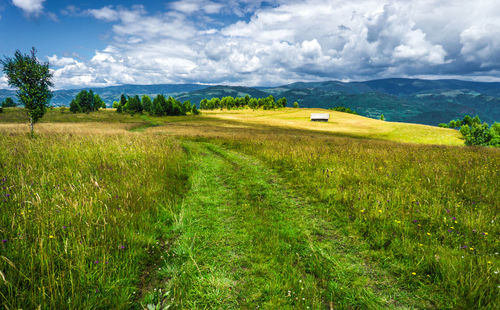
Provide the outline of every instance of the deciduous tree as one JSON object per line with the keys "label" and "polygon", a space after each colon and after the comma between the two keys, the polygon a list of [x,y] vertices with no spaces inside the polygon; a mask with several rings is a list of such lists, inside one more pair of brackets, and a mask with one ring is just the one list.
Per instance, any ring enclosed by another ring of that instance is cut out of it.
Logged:
{"label": "deciduous tree", "polygon": [[20,102],[24,105],[30,120],[31,135],[33,136],[34,132],[34,125],[44,115],[52,97],[52,93],[49,88],[53,86],[52,80],[53,74],[49,71],[49,62],[41,63],[36,56],[36,50],[33,46],[29,54],[22,54],[18,49],[12,58],[6,57],[0,62],[3,67],[3,71],[7,77],[9,86],[17,88],[17,95]]}

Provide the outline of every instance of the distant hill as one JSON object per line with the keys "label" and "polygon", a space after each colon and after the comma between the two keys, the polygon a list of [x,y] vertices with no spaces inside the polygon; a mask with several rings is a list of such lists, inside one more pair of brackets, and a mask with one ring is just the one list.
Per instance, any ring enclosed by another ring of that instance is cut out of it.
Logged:
{"label": "distant hill", "polygon": [[[113,101],[119,101],[121,94],[132,95],[138,94],[141,95],[145,94],[151,96],[155,96],[158,94],[166,94],[170,96],[175,96],[200,89],[206,88],[208,86],[196,84],[158,84],[156,85],[124,85],[99,88],[86,88],[76,89],[60,90],[54,91],[54,95],[51,101],[51,105],[56,106],[69,106],[70,102],[76,95],[79,92],[83,89],[91,89],[103,99],[107,106],[111,107]],[[15,98],[15,92],[10,90],[0,89],[0,101],[9,96]]]}
{"label": "distant hill", "polygon": [[456,118],[462,117],[466,114],[479,115],[482,120],[491,123],[500,120],[500,83],[488,83],[453,80],[390,79],[361,82],[351,82],[347,83],[336,81],[306,83],[300,82],[274,88],[264,89],[277,97],[285,96],[289,102],[298,101],[302,107],[316,107],[327,108],[335,106],[346,106],[365,116],[377,118],[383,113],[386,120],[390,121],[411,122],[423,124],[434,125]]}
{"label": "distant hill", "polygon": [[[132,95],[150,95],[163,94],[167,96],[173,96],[182,101],[189,100],[193,103],[198,103],[205,98],[230,96],[235,97],[248,95],[255,98],[266,97],[271,94],[276,98],[286,97],[290,105],[297,100],[302,107],[309,107],[328,108],[336,106],[345,106],[357,111],[360,115],[377,118],[383,113],[386,120],[434,125],[464,116],[464,114],[477,115],[483,120],[490,123],[500,120],[500,83],[473,82],[457,80],[432,80],[395,78],[357,82],[326,81],[322,82],[300,82],[274,87],[252,87],[213,85],[185,84],[133,85],[126,85],[98,88],[93,88],[94,92],[100,95],[109,107],[113,101],[118,100],[121,94]],[[81,89],[55,91],[51,104],[57,106],[68,106],[71,100]],[[0,101],[9,96],[14,97],[15,93],[9,90],[0,90]]]}

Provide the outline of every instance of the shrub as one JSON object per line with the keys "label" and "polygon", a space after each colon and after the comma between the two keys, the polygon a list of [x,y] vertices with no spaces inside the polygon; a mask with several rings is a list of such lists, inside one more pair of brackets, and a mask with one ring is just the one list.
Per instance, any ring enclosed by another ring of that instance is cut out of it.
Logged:
{"label": "shrub", "polygon": [[14,101],[11,97],[8,97],[2,102],[1,107],[16,107],[16,103]]}

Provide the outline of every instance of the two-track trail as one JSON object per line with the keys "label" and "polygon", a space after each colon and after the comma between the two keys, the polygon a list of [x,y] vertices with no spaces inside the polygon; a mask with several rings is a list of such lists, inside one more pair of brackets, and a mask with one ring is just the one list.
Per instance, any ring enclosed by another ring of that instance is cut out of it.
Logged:
{"label": "two-track trail", "polygon": [[315,216],[314,205],[306,203],[291,192],[274,172],[255,159],[208,143],[185,141],[184,146],[192,161],[191,189],[184,200],[174,228],[177,236],[166,264],[163,282],[167,288],[166,302],[175,308],[189,309],[206,308],[276,308],[319,309],[361,307],[377,308],[383,306],[397,307],[402,305],[393,299],[397,295],[383,277],[362,259],[345,251],[350,246],[328,228],[328,224]]}

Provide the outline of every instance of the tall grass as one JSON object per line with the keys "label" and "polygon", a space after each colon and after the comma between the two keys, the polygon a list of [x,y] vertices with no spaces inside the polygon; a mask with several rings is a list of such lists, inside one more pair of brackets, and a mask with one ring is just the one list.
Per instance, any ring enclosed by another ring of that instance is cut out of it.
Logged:
{"label": "tall grass", "polygon": [[153,129],[154,131],[206,140],[258,157],[281,174],[297,191],[318,206],[316,217],[329,220],[331,229],[341,231],[359,253],[360,258],[383,267],[393,278],[392,284],[408,291],[425,305],[441,308],[494,308],[500,303],[498,291],[500,283],[500,231],[499,218],[500,150],[481,147],[459,147],[395,143],[388,141],[343,137],[337,134],[329,134],[294,128],[252,124],[239,121],[211,119],[195,123],[179,123]]}
{"label": "tall grass", "polygon": [[305,135],[289,135],[284,131],[275,131],[257,139],[253,133],[232,138],[212,140],[243,152],[259,157],[282,174],[292,186],[319,205],[316,216],[329,219],[331,226],[347,235],[359,246],[360,258],[365,257],[387,269],[395,279],[393,284],[411,291],[426,304],[441,308],[455,307],[474,308],[495,308],[500,302],[498,293],[500,260],[498,255],[500,227],[498,223],[500,194],[500,152],[494,149],[410,145],[368,140]]}
{"label": "tall grass", "polygon": [[94,132],[73,134],[41,134],[35,139],[30,139],[24,133],[3,134],[0,138],[0,260],[0,303],[9,308],[35,308],[41,305],[45,308],[129,308],[139,300],[142,273],[147,267],[149,252],[160,245],[169,234],[170,225],[178,200],[186,190],[186,178],[183,151],[176,141],[156,136],[121,133],[107,135],[104,124],[100,134]]}
{"label": "tall grass", "polygon": [[[122,130],[134,128],[135,124],[88,123],[84,124],[38,124],[39,138],[31,140],[13,124],[0,126],[0,248],[0,300],[10,308],[45,306],[55,308],[134,307],[145,282],[149,253],[155,251],[170,236],[178,199],[185,192],[187,173],[184,154],[175,136],[211,142],[258,158],[281,175],[294,190],[315,208],[312,217],[325,232],[324,239],[336,234],[339,240],[321,240],[332,243],[332,249],[358,258],[363,269],[383,269],[388,275],[385,284],[396,287],[423,308],[475,308],[494,309],[499,305],[500,265],[499,249],[500,151],[495,149],[406,144],[364,138],[358,131],[352,139],[349,132],[311,131],[298,125],[294,128],[280,126],[282,119],[258,123],[236,119],[200,118],[151,118],[142,122],[168,125],[141,129],[145,132],[132,133]],[[329,284],[321,288],[323,296],[333,296],[330,306],[354,306],[356,301],[336,304],[358,287],[349,283],[336,284],[337,279],[327,279]],[[320,263],[310,265],[309,273],[323,276]],[[335,266],[341,272],[352,266]],[[439,133],[429,126],[425,132]],[[190,300],[185,302],[195,304],[198,300]],[[386,139],[395,138],[388,133]]]}

